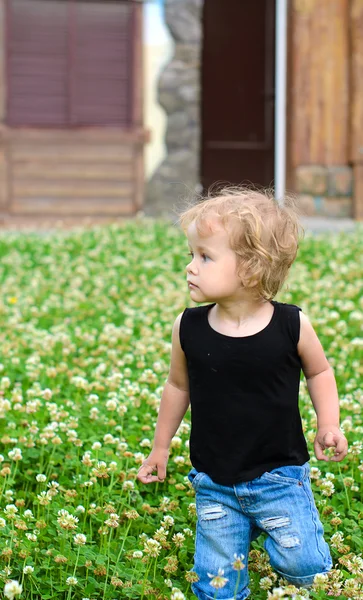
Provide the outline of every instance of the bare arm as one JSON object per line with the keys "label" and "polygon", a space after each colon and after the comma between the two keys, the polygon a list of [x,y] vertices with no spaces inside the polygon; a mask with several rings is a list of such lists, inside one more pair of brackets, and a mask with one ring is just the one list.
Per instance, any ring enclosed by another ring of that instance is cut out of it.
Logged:
{"label": "bare arm", "polygon": [[[149,483],[155,481],[164,481],[166,474],[166,467],[168,459],[170,443],[178,428],[189,406],[189,385],[185,355],[180,345],[179,333],[181,316],[181,313],[174,323],[172,335],[172,346],[170,370],[162,395],[155,432],[153,447],[152,451],[140,468],[138,474],[138,479],[144,483]],[[157,469],[157,476],[151,474]]]}
{"label": "bare arm", "polygon": [[339,461],[347,455],[347,442],[340,429],[340,420],[339,399],[334,374],[329,364],[319,340],[307,316],[300,312],[300,339],[297,347],[310,396],[317,416],[318,429],[314,444],[316,457],[320,460],[330,460],[322,453],[327,447],[336,447],[336,452],[332,460]]}

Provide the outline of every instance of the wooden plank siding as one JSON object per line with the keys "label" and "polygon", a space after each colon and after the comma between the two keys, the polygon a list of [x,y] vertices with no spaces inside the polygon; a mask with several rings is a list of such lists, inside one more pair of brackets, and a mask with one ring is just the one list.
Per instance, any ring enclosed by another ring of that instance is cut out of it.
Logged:
{"label": "wooden plank siding", "polygon": [[363,220],[363,0],[351,0],[350,20],[351,42],[351,105],[350,160],[353,164],[354,186],[354,216],[356,219]]}
{"label": "wooden plank siding", "polygon": [[301,165],[342,165],[348,163],[349,111],[349,0],[292,0],[291,20],[292,34],[291,53],[291,96],[290,141],[292,168]]}
{"label": "wooden plank siding", "polygon": [[[9,68],[14,65],[6,59],[10,41],[9,7],[21,9],[29,5],[20,0],[14,5],[11,0],[0,0],[0,219],[3,223],[40,222],[47,218],[50,224],[60,218],[65,222],[80,222],[88,216],[96,221],[134,215],[143,206],[144,176],[144,146],[148,139],[148,133],[143,126],[142,51],[142,5],[137,3],[130,5],[110,2],[78,3],[74,0],[70,6],[70,22],[77,27],[78,39],[73,44],[83,62],[72,62],[73,71],[77,70],[76,85],[71,77],[71,96],[77,118],[60,128],[57,120],[44,126],[25,122],[16,124],[9,122]],[[121,68],[131,70],[127,81],[118,70],[116,84],[109,73],[109,55],[114,51],[119,58],[126,36],[130,47]],[[106,60],[107,69],[100,69],[101,83],[87,95],[87,105],[80,92],[80,71],[88,90],[90,84],[89,77],[102,60]],[[102,105],[101,118],[94,114],[96,90]],[[123,106],[127,95],[127,119],[119,117],[118,105]],[[101,40],[99,24],[101,16],[107,30]],[[97,48],[88,46],[97,39],[102,47],[102,53],[96,53]],[[103,103],[105,98],[112,108],[107,112]],[[122,24],[122,12],[131,17]],[[78,100],[82,109],[86,107],[88,112],[80,115]],[[45,3],[51,12],[58,3],[52,5]],[[43,4],[36,0],[32,6]],[[13,76],[13,85],[18,82]],[[125,89],[121,90],[121,82]]]}
{"label": "wooden plank siding", "polygon": [[138,163],[143,153],[144,136],[142,131],[126,132],[96,128],[70,131],[64,130],[39,130],[3,128],[0,137],[5,153],[5,160],[10,182],[8,205],[11,214],[18,215],[50,216],[65,215],[113,215],[117,216],[134,214],[139,208],[139,188],[143,186],[138,169]]}

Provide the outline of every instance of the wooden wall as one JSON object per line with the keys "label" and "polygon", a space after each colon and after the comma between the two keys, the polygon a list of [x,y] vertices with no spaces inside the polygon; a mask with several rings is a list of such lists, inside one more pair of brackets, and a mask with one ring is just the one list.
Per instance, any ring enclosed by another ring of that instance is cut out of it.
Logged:
{"label": "wooden wall", "polygon": [[142,200],[143,178],[140,177],[140,163],[143,159],[144,137],[142,131],[127,133],[112,128],[108,129],[52,130],[10,129],[3,126],[0,136],[0,146],[3,150],[8,182],[8,192],[7,205],[10,213],[16,215],[50,216],[103,215],[131,215],[141,208]]}
{"label": "wooden wall", "polygon": [[341,165],[346,163],[348,158],[349,115],[349,57],[348,34],[348,0],[293,0],[292,4],[291,25],[292,29],[291,94],[292,107],[291,124],[291,140],[292,166],[315,164],[324,165]]}
{"label": "wooden wall", "polygon": [[353,206],[353,214],[355,218],[363,219],[363,0],[292,0],[290,14],[290,45],[289,68],[290,87],[289,108],[289,131],[290,167],[293,173],[298,167],[312,165],[329,168],[340,167],[352,168],[354,177]]}
{"label": "wooden wall", "polygon": [[76,222],[84,217],[105,218],[133,215],[143,207],[144,183],[144,146],[149,136],[143,127],[142,52],[142,6],[135,4],[134,21],[133,81],[132,127],[127,130],[117,127],[86,127],[69,129],[12,127],[6,125],[6,96],[5,25],[6,21],[5,0],[0,0],[0,220],[4,223],[41,223],[44,218],[48,223],[60,219]]}
{"label": "wooden wall", "polygon": [[351,49],[351,131],[349,149],[349,159],[353,166],[355,192],[354,211],[354,215],[358,220],[363,220],[363,0],[351,0],[350,5]]}
{"label": "wooden wall", "polygon": [[[4,0],[0,0],[0,123],[4,122],[5,110],[6,89],[5,84],[5,11]],[[0,212],[6,207],[7,201],[7,173],[5,155],[5,150],[0,138]]]}

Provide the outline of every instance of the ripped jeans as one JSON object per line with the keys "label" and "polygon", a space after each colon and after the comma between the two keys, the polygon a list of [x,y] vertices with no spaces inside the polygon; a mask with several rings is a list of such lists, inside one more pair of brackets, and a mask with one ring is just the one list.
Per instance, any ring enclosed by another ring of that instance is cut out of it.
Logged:
{"label": "ripped jeans", "polygon": [[[193,569],[199,577],[199,581],[192,584],[192,589],[198,600],[212,600],[216,598],[223,600],[243,600],[249,596],[247,562],[251,542],[263,531],[267,536],[264,546],[269,555],[271,564],[276,572],[294,585],[307,587],[311,585],[316,574],[328,572],[333,567],[329,548],[323,537],[323,530],[315,504],[310,484],[310,467],[308,462],[301,466],[286,466],[277,468],[251,481],[229,486],[214,483],[208,475],[193,468],[188,476],[196,492],[197,522],[196,543]],[[228,580],[224,587],[217,590],[211,585],[212,578],[207,574],[217,575],[220,568],[225,571],[223,575]],[[239,571],[233,569],[234,555],[244,555],[243,563],[247,566]]]}

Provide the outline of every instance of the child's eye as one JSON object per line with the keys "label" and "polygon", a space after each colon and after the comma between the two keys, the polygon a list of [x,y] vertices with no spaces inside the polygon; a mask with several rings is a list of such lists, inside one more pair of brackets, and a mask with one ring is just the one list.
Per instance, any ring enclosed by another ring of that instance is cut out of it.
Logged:
{"label": "child's eye", "polygon": [[202,256],[203,261],[209,260],[208,259],[209,257],[205,254],[200,255]]}

